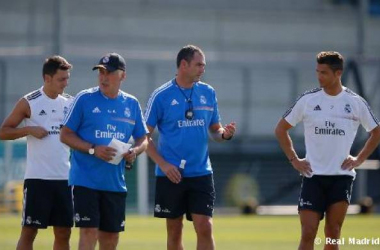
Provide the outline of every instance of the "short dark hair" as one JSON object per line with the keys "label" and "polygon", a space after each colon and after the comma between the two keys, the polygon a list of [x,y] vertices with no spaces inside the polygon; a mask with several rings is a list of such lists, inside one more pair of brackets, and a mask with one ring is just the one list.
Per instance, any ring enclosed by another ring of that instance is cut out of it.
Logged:
{"label": "short dark hair", "polygon": [[184,60],[189,63],[190,63],[194,56],[194,53],[197,52],[204,56],[204,54],[202,50],[198,47],[194,45],[186,45],[180,50],[177,56],[177,68],[179,68],[181,61]]}
{"label": "short dark hair", "polygon": [[344,58],[343,57],[339,52],[331,51],[323,51],[317,54],[317,60],[318,64],[327,64],[334,72],[338,70],[342,70],[343,71]]}
{"label": "short dark hair", "polygon": [[62,70],[70,70],[73,66],[69,63],[68,63],[66,59],[60,56],[56,55],[55,55],[45,59],[45,61],[43,65],[42,76],[48,75],[53,76],[59,69]]}

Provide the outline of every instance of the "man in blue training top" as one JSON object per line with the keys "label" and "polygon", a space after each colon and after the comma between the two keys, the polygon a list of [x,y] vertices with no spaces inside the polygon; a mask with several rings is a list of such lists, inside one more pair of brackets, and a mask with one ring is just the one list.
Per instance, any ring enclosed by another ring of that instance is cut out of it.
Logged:
{"label": "man in blue training top", "polygon": [[215,198],[215,193],[212,167],[209,159],[208,146],[208,130],[215,141],[221,142],[232,139],[237,126],[233,122],[223,127],[220,123],[220,119],[215,91],[211,86],[199,81],[205,70],[205,56],[201,49],[191,44],[182,48],[177,55],[177,76],[154,91],[149,99],[146,109],[145,116],[150,134],[158,127],[159,137],[157,150],[150,138],[147,152],[156,164],[156,192],[154,213],[155,217],[166,218],[168,235],[167,242],[167,249],[183,249],[182,240],[183,216],[186,212],[187,219],[193,221],[197,237],[197,249],[214,249],[215,245],[212,233],[212,217]]}
{"label": "man in blue training top", "polygon": [[[97,69],[99,86],[90,89],[84,90],[77,94],[72,107],[64,122],[61,134],[61,141],[71,147],[73,151],[71,158],[71,168],[69,178],[69,184],[73,186],[75,218],[76,227],[80,227],[79,249],[94,249],[98,240],[101,249],[116,249],[118,242],[119,232],[124,231],[125,217],[125,209],[127,190],[124,177],[126,163],[132,164],[136,157],[147,148],[147,130],[138,100],[133,96],[120,90],[120,85],[126,77],[124,59],[116,53],[109,53],[103,57],[93,70]],[[116,150],[108,145],[113,138],[126,143],[132,135],[136,143],[133,148],[123,155],[123,159],[117,166],[108,162],[116,155]]]}

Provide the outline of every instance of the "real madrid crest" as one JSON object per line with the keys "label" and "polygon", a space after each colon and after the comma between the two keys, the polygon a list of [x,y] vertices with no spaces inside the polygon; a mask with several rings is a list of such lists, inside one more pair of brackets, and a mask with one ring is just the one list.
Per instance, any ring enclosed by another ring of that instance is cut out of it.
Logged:
{"label": "real madrid crest", "polygon": [[350,104],[346,104],[344,110],[345,112],[349,114],[350,113],[352,112],[352,108],[351,108]]}
{"label": "real madrid crest", "polygon": [[156,204],[155,208],[155,212],[159,212],[157,213],[161,212],[161,208],[159,204]]}
{"label": "real madrid crest", "polygon": [[63,111],[64,115],[67,115],[68,113],[68,107],[65,106]]}
{"label": "real madrid crest", "polygon": [[80,217],[79,213],[76,213],[74,218],[76,222],[79,222],[80,221]]}
{"label": "real madrid crest", "polygon": [[200,103],[202,104],[206,104],[207,102],[206,98],[204,97],[206,96],[201,95],[200,98]]}
{"label": "real madrid crest", "polygon": [[130,117],[131,115],[130,109],[127,107],[126,109],[125,107],[124,114],[126,117]]}
{"label": "real madrid crest", "polygon": [[107,56],[105,57],[104,57],[102,61],[104,62],[102,63],[108,63],[109,61],[109,57]]}

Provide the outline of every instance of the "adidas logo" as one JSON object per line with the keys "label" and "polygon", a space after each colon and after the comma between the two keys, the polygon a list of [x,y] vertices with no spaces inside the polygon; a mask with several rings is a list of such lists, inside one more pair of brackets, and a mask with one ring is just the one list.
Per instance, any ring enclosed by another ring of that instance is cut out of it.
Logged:
{"label": "adidas logo", "polygon": [[41,110],[39,114],[40,116],[47,115],[47,113],[43,110]]}
{"label": "adidas logo", "polygon": [[101,110],[97,107],[95,107],[92,111],[92,113],[101,113]]}
{"label": "adidas logo", "polygon": [[317,111],[321,111],[321,109],[319,105],[318,105],[312,110]]}
{"label": "adidas logo", "polygon": [[178,105],[179,104],[177,100],[175,99],[173,99],[171,103],[171,106]]}

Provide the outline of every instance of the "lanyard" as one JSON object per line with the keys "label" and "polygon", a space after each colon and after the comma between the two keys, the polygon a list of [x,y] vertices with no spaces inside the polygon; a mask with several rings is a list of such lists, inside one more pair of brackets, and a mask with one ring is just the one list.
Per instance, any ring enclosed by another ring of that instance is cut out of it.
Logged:
{"label": "lanyard", "polygon": [[192,102],[191,98],[193,93],[194,85],[192,86],[190,95],[188,98],[182,89],[178,84],[175,78],[174,81],[180,91],[185,98],[185,101],[189,104],[189,108],[185,111],[185,115],[186,119],[191,120],[193,119],[194,115]]}
{"label": "lanyard", "polygon": [[192,102],[191,98],[193,93],[194,85],[193,85],[191,89],[190,95],[188,98],[182,89],[178,84],[175,78],[174,81],[180,91],[185,98],[186,102],[190,103]]}

